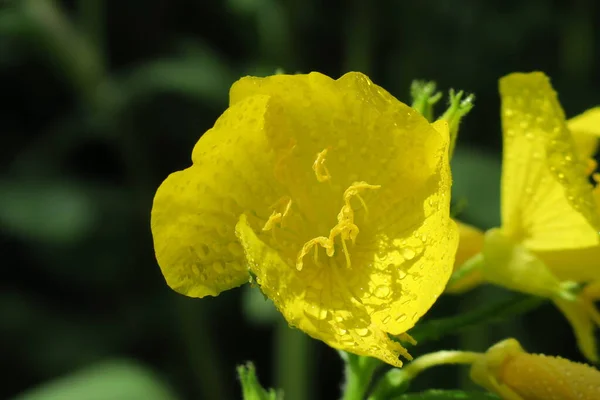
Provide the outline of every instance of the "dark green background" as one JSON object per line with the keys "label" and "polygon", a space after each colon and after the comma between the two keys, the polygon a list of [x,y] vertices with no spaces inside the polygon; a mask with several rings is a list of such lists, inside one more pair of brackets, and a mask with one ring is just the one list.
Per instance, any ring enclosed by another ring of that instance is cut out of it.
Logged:
{"label": "dark green background", "polygon": [[[267,75],[282,67],[287,72],[321,71],[335,78],[350,70],[362,71],[406,103],[411,79],[433,79],[441,89],[464,89],[477,95],[476,105],[462,126],[458,149],[454,159],[455,201],[468,201],[461,217],[485,229],[499,222],[499,167],[501,144],[497,79],[508,72],[542,70],[551,76],[569,117],[600,102],[600,5],[592,0],[556,1],[409,1],[223,0],[72,0],[55,3],[48,0],[0,0],[0,121],[2,173],[0,177],[0,248],[2,270],[0,301],[0,356],[3,369],[0,398],[8,398],[40,384],[84,370],[63,385],[86,388],[87,395],[68,395],[61,386],[43,389],[40,400],[53,391],[61,398],[102,399],[238,399],[235,366],[247,360],[255,360],[262,383],[287,387],[289,399],[336,398],[341,380],[341,364],[334,350],[289,331],[261,298],[246,288],[233,290],[215,298],[195,300],[176,295],[165,284],[154,257],[148,222],[153,192],[168,173],[188,166],[192,146],[226,107],[229,84],[245,74]],[[545,306],[535,312],[494,327],[482,327],[412,350],[415,355],[443,348],[481,350],[509,335],[517,336],[528,349],[581,360],[568,325],[554,308]],[[508,295],[499,289],[484,287],[464,297],[443,297],[427,317],[447,316],[468,310],[481,303]],[[464,369],[446,367],[430,371],[418,379],[414,388],[455,388],[469,385]]]}

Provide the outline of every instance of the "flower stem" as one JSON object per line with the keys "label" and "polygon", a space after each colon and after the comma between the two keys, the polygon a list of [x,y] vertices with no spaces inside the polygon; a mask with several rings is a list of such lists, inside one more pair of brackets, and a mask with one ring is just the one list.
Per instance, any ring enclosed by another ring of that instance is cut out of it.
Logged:
{"label": "flower stem", "polygon": [[359,356],[341,351],[340,354],[345,363],[345,378],[346,380],[343,392],[342,400],[363,400],[370,386],[373,374],[378,367],[382,364],[379,360],[369,357]]}
{"label": "flower stem", "polygon": [[281,317],[276,326],[275,353],[275,386],[283,391],[286,400],[305,400],[313,398],[311,394],[312,390],[311,384],[314,380],[311,376],[313,355],[310,337],[296,329],[290,328],[284,319]]}

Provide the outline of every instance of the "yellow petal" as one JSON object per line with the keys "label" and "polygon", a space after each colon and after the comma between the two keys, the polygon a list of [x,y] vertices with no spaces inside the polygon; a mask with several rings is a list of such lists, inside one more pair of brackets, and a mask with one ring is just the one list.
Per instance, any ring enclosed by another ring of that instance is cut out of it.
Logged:
{"label": "yellow petal", "polygon": [[523,243],[527,247],[534,250],[562,249],[588,247],[597,244],[599,239],[600,217],[592,195],[592,185],[587,181],[585,161],[577,153],[574,142],[567,128],[563,111],[547,77],[540,73],[521,74],[515,73],[501,79],[500,84],[504,146],[504,154],[502,178],[502,225],[507,234]]}
{"label": "yellow petal", "polygon": [[556,296],[560,296],[563,292],[563,287],[561,283],[551,272],[545,264],[530,251],[522,245],[515,242],[502,231],[498,229],[491,229],[485,233],[485,241],[483,250],[484,262],[482,270],[486,281],[517,291],[543,297],[551,298]]}
{"label": "yellow petal", "polygon": [[479,229],[471,225],[458,221],[457,224],[459,231],[459,243],[456,255],[454,269],[458,269],[464,262],[482,251],[484,242],[484,233]]}
{"label": "yellow petal", "polygon": [[576,147],[582,159],[592,158],[598,147],[598,140],[600,137],[600,107],[595,107],[597,108],[590,109],[579,115],[568,120],[567,123],[569,129],[574,139]]}
{"label": "yellow petal", "polygon": [[559,298],[555,298],[553,303],[558,307],[569,322],[574,332],[578,346],[583,355],[589,360],[593,362],[598,362],[597,344],[595,337],[595,325],[589,310],[588,306],[582,298],[577,298],[573,300],[568,300]]}
{"label": "yellow petal", "polygon": [[[484,238],[483,232],[476,227],[457,221],[459,233],[459,242],[454,265],[454,272],[458,271],[462,265],[483,250]],[[483,275],[481,269],[477,268],[469,272],[464,277],[449,284],[445,291],[447,293],[460,294],[472,289],[483,281]]]}
{"label": "yellow petal", "polygon": [[265,114],[270,100],[265,96],[254,96],[246,99],[227,110],[216,123],[214,128],[205,133],[194,148],[193,157],[194,164],[185,170],[173,173],[161,184],[155,196],[151,216],[151,224],[157,260],[170,287],[183,294],[193,297],[215,296],[222,291],[248,282],[248,274],[242,249],[235,236],[234,227],[241,212],[251,210],[259,214],[268,214],[269,210],[256,206],[273,200],[276,186],[265,171],[269,156],[264,129]]}
{"label": "yellow petal", "polygon": [[591,281],[600,280],[600,246],[595,246],[578,249],[570,250],[543,251],[534,253],[543,261],[557,278],[561,280],[568,280],[582,283]]}
{"label": "yellow petal", "polygon": [[242,215],[236,227],[236,232],[245,250],[250,268],[257,274],[256,280],[264,294],[272,299],[289,323],[313,337],[320,340],[337,349],[349,351],[356,354],[378,358],[392,365],[401,366],[400,355],[410,357],[405,349],[398,343],[393,340],[379,327],[371,323],[370,317],[364,308],[354,303],[355,299],[343,281],[338,281],[325,271],[315,278],[327,281],[318,282],[321,290],[316,290],[317,282],[312,285],[292,266],[282,259],[280,253],[270,247],[260,240],[248,223],[246,215]]}

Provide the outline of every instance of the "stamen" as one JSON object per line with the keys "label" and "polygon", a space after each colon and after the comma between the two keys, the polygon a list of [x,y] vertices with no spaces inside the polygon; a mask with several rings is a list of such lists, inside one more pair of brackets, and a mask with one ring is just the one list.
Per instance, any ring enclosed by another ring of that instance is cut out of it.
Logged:
{"label": "stamen", "polygon": [[[296,263],[296,270],[301,271],[303,267],[303,259],[305,255],[309,253],[313,246],[317,247],[320,245],[325,248],[328,249],[330,245],[329,239],[325,237],[318,237],[310,240],[304,244],[302,249],[298,255]],[[317,249],[314,250],[317,251]]]}
{"label": "stamen", "polygon": [[405,332],[398,335],[397,336],[401,341],[409,343],[412,345],[417,345],[417,342],[412,336]]}
{"label": "stamen", "polygon": [[[354,211],[351,206],[350,201],[353,196],[358,197],[366,212],[368,211],[366,204],[358,192],[368,189],[377,189],[381,187],[380,185],[371,185],[365,182],[355,182],[345,191],[343,196],[344,204],[337,217],[338,222],[330,231],[329,237],[319,237],[312,239],[305,243],[297,258],[296,267],[300,271],[303,266],[303,258],[310,250],[315,245],[314,263],[318,266],[318,247],[319,245],[325,249],[328,257],[333,257],[335,253],[335,237],[339,235],[340,237],[347,267],[351,269],[351,261],[346,241],[351,239],[353,246],[360,229],[354,222]],[[324,150],[320,155],[325,153],[328,150]]]}
{"label": "stamen", "polygon": [[277,180],[283,181],[285,177],[283,175],[283,166],[285,162],[290,158],[296,147],[297,143],[295,139],[290,139],[289,146],[282,151],[277,158],[274,167],[274,174]]}
{"label": "stamen", "polygon": [[[283,196],[270,208],[274,209],[274,210],[265,224],[262,229],[262,231],[268,231],[273,229],[276,224],[283,225],[283,220],[288,214],[290,210],[292,202],[291,198],[288,196]],[[277,208],[281,208],[285,204],[283,212],[277,211]]]}
{"label": "stamen", "polygon": [[317,154],[317,157],[312,167],[315,172],[317,180],[320,182],[330,181],[331,177],[329,171],[325,165],[325,157],[327,153],[330,148],[327,148]]}

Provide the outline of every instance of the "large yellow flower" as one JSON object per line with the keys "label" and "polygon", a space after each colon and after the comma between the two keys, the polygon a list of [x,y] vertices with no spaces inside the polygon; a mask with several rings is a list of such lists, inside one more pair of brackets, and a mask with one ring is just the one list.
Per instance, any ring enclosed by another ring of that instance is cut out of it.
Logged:
{"label": "large yellow flower", "polygon": [[430,307],[443,290],[451,272],[458,236],[454,222],[449,217],[450,175],[448,159],[449,126],[444,120],[430,125],[425,118],[359,73],[348,73],[336,81],[315,72],[307,75],[278,75],[265,78],[245,77],[231,87],[229,108],[199,140],[192,153],[193,166],[170,175],[157,190],[152,212],[152,228],[157,259],[169,286],[190,297],[213,296],[249,281],[249,270],[265,295],[269,297],[292,325],[338,349],[375,357],[400,367],[399,355],[410,357],[404,348],[388,335],[411,339],[405,334]]}
{"label": "large yellow flower", "polygon": [[[597,316],[590,303],[572,293],[573,282],[589,282],[600,278],[600,237],[600,209],[588,178],[590,170],[589,158],[595,149],[597,140],[589,136],[600,131],[600,112],[592,110],[568,122],[547,77],[540,73],[521,74],[517,72],[500,80],[504,149],[502,179],[502,226],[486,232],[483,242],[474,229],[462,227],[461,232],[469,233],[461,236],[460,254],[473,254],[475,247],[480,246],[479,252],[463,265],[478,266],[481,279],[515,290],[552,299],[572,325],[583,353],[591,360],[597,360],[592,320]],[[472,274],[470,279],[450,286],[452,292],[473,286]]]}

